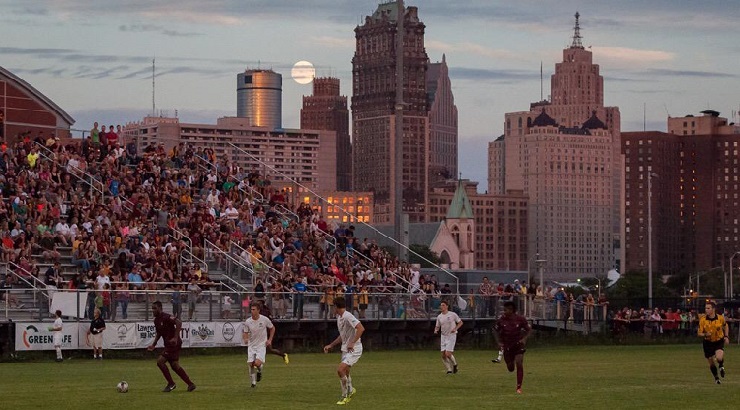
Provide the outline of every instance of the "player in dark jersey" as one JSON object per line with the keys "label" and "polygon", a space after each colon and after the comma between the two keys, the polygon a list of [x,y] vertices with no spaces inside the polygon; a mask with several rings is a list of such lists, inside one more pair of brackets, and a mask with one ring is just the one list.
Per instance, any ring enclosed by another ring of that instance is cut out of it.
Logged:
{"label": "player in dark jersey", "polygon": [[169,362],[173,371],[178,374],[183,381],[188,384],[188,391],[191,392],[196,389],[195,385],[190,379],[186,372],[179,364],[179,356],[182,345],[182,340],[180,334],[182,324],[179,319],[163,312],[161,302],[155,301],[152,305],[152,310],[154,318],[154,323],[156,331],[156,336],[153,342],[147,349],[152,352],[161,337],[164,341],[164,350],[158,358],[157,365],[160,369],[168,383],[162,392],[170,392],[176,388],[176,386],[167,367],[166,363]]}
{"label": "player in dark jersey", "polygon": [[[271,346],[267,346],[267,352],[281,357],[287,366],[289,363],[289,358],[288,354],[279,350],[275,348]],[[273,320],[271,316],[271,312],[269,308],[263,300],[259,301],[260,307],[260,315],[267,317],[271,321]]]}
{"label": "player in dark jersey", "polygon": [[499,318],[494,326],[494,334],[501,350],[503,349],[503,356],[509,372],[513,372],[516,366],[517,374],[517,387],[516,392],[521,395],[522,391],[521,388],[524,374],[523,367],[523,356],[525,352],[526,341],[531,331],[531,327],[527,321],[523,316],[516,314],[516,306],[514,302],[509,301],[504,304],[504,314]]}

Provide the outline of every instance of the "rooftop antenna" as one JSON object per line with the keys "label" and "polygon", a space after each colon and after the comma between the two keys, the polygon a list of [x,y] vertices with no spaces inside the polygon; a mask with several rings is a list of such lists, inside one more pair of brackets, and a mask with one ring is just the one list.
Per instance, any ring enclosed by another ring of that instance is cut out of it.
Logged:
{"label": "rooftop antenna", "polygon": [[542,101],[544,100],[543,93],[543,63],[541,59],[540,76],[541,96],[540,101]]}
{"label": "rooftop antenna", "polygon": [[156,116],[155,97],[155,60],[153,57],[152,64],[152,116]]}
{"label": "rooftop antenna", "polygon": [[646,129],[646,103],[643,103],[643,130],[645,133]]}
{"label": "rooftop antenna", "polygon": [[579,12],[576,12],[575,17],[574,33],[571,46],[570,48],[577,48],[582,49],[584,48],[582,44],[582,38],[580,34],[580,30],[579,19],[580,15]]}

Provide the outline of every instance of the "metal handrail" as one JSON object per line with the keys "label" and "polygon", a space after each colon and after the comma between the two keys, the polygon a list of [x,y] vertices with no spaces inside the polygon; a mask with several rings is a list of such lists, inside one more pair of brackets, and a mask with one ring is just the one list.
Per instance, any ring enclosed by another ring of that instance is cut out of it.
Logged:
{"label": "metal handrail", "polygon": [[[38,278],[34,276],[31,272],[24,268],[11,261],[6,261],[6,276],[9,272],[11,274],[28,285],[33,289],[38,291],[42,291],[41,294],[49,300],[49,294],[43,291],[47,290],[47,285],[42,281]],[[33,279],[30,281],[25,277],[18,274],[15,270],[20,270],[24,272],[28,275],[27,277]]]}
{"label": "metal handrail", "polygon": [[[62,164],[52,157],[56,155],[56,154],[43,145],[37,142],[34,142],[37,146],[47,151],[51,156],[44,154],[39,151],[39,155],[48,160],[58,165],[66,170],[70,166],[76,171],[82,175],[79,175],[77,173],[71,172],[69,174],[75,177],[79,180],[89,185],[93,189],[99,192],[102,198],[106,197],[105,196],[105,184],[101,181],[97,179],[91,174],[87,172],[76,166],[67,164]],[[100,188],[96,187],[92,181],[100,182]],[[90,180],[89,182],[80,176],[83,175],[89,178]]]}
{"label": "metal handrail", "polygon": [[[268,273],[268,277],[274,281],[278,281],[282,275],[282,273],[271,266],[267,263],[263,261],[252,253],[242,247],[236,243],[232,241],[230,241],[231,246],[235,247],[242,252],[246,252],[253,258],[260,262],[259,263],[267,268],[269,273],[269,271],[275,272],[278,276],[274,276]],[[257,272],[253,269],[252,271],[255,277],[257,276]]]}
{"label": "metal handrail", "polygon": [[[233,263],[242,268],[250,272],[254,275],[256,274],[253,269],[247,266],[242,263],[236,258],[235,258],[227,252],[222,249],[214,243],[207,239],[204,239],[204,248],[209,249],[208,246],[212,248],[217,252],[224,256],[228,259]],[[228,273],[226,276],[228,277]],[[232,279],[234,278],[229,278]]]}

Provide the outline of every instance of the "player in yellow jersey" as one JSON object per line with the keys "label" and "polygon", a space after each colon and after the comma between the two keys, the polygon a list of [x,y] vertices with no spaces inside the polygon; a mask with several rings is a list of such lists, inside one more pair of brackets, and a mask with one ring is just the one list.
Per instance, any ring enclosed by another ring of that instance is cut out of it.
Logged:
{"label": "player in yellow jersey", "polygon": [[[716,313],[716,303],[708,300],[705,306],[705,315],[700,318],[698,332],[698,336],[703,338],[703,346],[704,354],[707,359],[710,366],[710,370],[714,376],[716,384],[721,384],[720,377],[725,378],[724,359],[724,346],[729,343],[729,328],[724,316]],[[719,367],[719,376],[718,371],[717,364]]]}

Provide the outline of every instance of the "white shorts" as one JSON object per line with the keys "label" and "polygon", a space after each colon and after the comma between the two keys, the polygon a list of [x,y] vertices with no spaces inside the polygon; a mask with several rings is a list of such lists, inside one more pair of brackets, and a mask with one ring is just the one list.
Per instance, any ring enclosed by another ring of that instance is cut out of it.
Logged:
{"label": "white shorts", "polygon": [[62,332],[60,331],[54,331],[53,334],[53,343],[54,347],[61,347],[62,343]]}
{"label": "white shorts", "polygon": [[251,363],[257,360],[262,361],[260,362],[265,363],[266,351],[266,345],[261,347],[255,347],[257,348],[248,347],[248,354],[247,363]]}
{"label": "white shorts", "polygon": [[455,347],[456,341],[456,334],[452,334],[448,335],[442,335],[441,338],[441,342],[440,351],[446,351],[453,352]]}
{"label": "white shorts", "polygon": [[99,334],[91,334],[92,344],[93,348],[102,348],[103,346],[103,337],[102,333],[97,333]]}
{"label": "white shorts", "polygon": [[353,352],[342,352],[341,364],[343,363],[350,367],[357,363],[360,358],[362,354],[362,345],[355,345]]}

